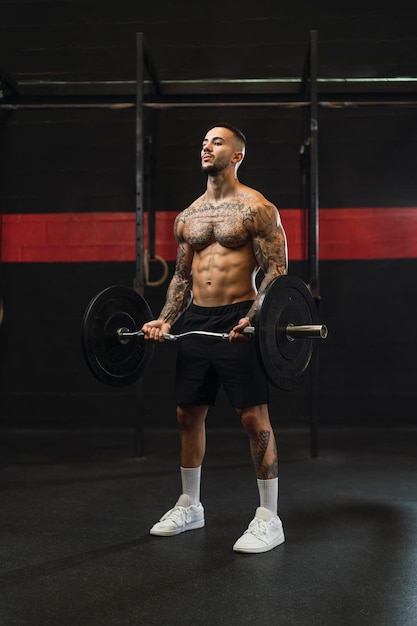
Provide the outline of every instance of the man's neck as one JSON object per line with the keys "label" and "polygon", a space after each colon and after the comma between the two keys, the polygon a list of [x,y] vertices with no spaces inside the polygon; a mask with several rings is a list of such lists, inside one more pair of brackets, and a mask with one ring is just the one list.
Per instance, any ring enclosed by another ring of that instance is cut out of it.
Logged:
{"label": "man's neck", "polygon": [[209,176],[208,175],[206,196],[210,201],[218,202],[226,199],[236,194],[236,190],[239,184],[238,179],[234,176],[225,176],[221,174]]}

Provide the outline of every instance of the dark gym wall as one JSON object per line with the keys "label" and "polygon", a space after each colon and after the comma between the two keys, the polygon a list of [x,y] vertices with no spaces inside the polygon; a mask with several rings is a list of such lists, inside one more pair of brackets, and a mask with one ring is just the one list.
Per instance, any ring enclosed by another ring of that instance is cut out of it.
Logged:
{"label": "dark gym wall", "polygon": [[[69,215],[90,213],[97,227],[103,215],[135,213],[135,109],[0,109],[0,197],[3,226],[0,289],[6,309],[0,332],[0,396],[2,423],[6,426],[132,426],[137,418],[137,387],[118,390],[105,388],[87,372],[80,350],[80,324],[84,308],[94,293],[113,283],[132,285],[136,265],[125,244],[120,251],[120,235],[106,241],[108,251],[86,249],[86,224],[76,226],[80,241],[69,261],[56,262],[58,249],[65,249]],[[0,24],[0,66],[2,74],[22,84],[43,81],[135,81],[135,33],[143,31],[161,80],[229,78],[300,78],[311,29],[318,29],[319,75],[325,77],[375,77],[416,76],[417,45],[414,3],[396,3],[395,12],[372,2],[334,8],[334,3],[241,2],[224,5],[214,1],[206,6],[191,2],[120,3],[94,2],[3,2]],[[358,259],[354,252],[360,242],[350,241],[351,258],[328,257],[320,262],[322,293],[321,317],[329,326],[330,336],[320,347],[320,419],[331,425],[360,424],[395,426],[414,423],[415,383],[414,278],[417,270],[415,230],[390,230],[402,208],[416,209],[415,163],[417,130],[415,106],[384,105],[319,108],[320,207],[333,210],[371,208],[385,209],[388,225],[377,255]],[[299,148],[303,137],[302,110],[281,107],[165,109],[156,114],[156,166],[153,183],[155,209],[160,212],[178,212],[203,190],[204,180],[198,169],[198,151],[204,129],[214,120],[229,119],[243,128],[249,139],[248,153],[240,172],[241,181],[258,188],[279,207],[285,225],[285,211],[300,208]],[[175,346],[163,346],[155,356],[144,382],[145,422],[153,426],[173,425],[173,375]],[[278,423],[304,425],[309,413],[308,381],[292,394],[273,391],[272,412]],[[5,219],[29,215],[40,218],[20,232],[22,239],[32,236],[33,245],[27,257],[10,260]],[[234,418],[222,397],[211,423],[232,426]],[[162,306],[166,285],[155,289],[147,288],[145,294],[155,312]],[[290,271],[306,279],[304,263],[290,258]],[[35,251],[41,241],[52,257],[36,261]],[[44,213],[59,216],[55,230],[45,227]]]}

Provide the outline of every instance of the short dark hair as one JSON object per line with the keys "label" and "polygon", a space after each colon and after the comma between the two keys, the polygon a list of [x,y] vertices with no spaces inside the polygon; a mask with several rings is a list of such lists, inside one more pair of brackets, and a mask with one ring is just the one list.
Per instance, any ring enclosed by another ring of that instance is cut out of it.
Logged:
{"label": "short dark hair", "polygon": [[245,135],[239,128],[228,122],[218,122],[220,123],[215,123],[210,126],[207,130],[207,131],[212,129],[213,128],[218,127],[225,128],[229,130],[244,143],[245,147],[247,142]]}

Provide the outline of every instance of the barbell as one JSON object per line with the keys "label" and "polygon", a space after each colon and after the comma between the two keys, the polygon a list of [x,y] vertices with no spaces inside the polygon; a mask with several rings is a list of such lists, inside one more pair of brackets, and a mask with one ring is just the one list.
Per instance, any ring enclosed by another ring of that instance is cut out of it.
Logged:
{"label": "barbell", "polygon": [[[244,332],[255,340],[258,359],[265,376],[272,385],[283,390],[292,390],[301,382],[314,356],[313,344],[315,339],[326,339],[328,332],[327,327],[317,321],[317,308],[308,286],[299,278],[288,274],[275,279],[265,291],[260,301],[253,326],[246,327]],[[143,325],[154,317],[146,300],[134,290],[126,286],[116,285],[105,289],[92,298],[85,311],[82,323],[82,349],[87,366],[98,380],[112,386],[123,386],[134,382],[142,376],[153,356],[155,343],[144,340]],[[202,340],[206,337],[227,341],[230,334],[198,330],[177,334],[163,334],[167,341],[180,341],[198,337]]]}

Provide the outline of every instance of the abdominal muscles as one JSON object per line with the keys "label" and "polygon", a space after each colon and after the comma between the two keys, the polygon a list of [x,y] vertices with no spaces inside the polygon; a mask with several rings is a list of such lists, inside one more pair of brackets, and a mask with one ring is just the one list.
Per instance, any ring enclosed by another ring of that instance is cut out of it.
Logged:
{"label": "abdominal muscles", "polygon": [[214,242],[202,250],[195,251],[192,268],[193,282],[193,295],[195,304],[202,306],[219,306],[254,299],[256,294],[255,283],[256,263],[250,243],[236,248],[230,248],[223,246],[217,242]]}

